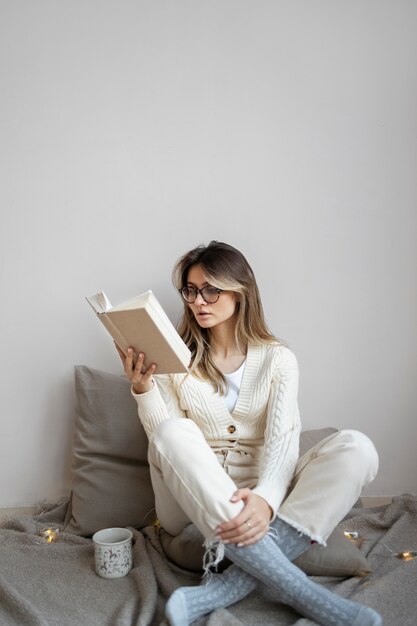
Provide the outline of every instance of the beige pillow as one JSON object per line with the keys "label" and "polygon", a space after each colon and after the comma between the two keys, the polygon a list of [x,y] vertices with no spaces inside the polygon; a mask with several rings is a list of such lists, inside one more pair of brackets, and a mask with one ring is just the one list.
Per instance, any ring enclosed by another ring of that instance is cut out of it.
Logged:
{"label": "beige pillow", "polygon": [[370,573],[371,569],[367,560],[355,543],[345,537],[344,532],[341,527],[337,527],[328,538],[326,548],[317,544],[312,545],[306,552],[293,562],[308,575],[336,576],[341,577],[360,576],[364,576]]}
{"label": "beige pillow", "polygon": [[[371,569],[365,557],[354,543],[346,538],[342,529],[337,527],[327,540],[327,546],[323,547],[317,544],[312,545],[305,553],[293,562],[308,575],[344,577],[357,576],[363,576],[369,573]],[[181,534],[175,537],[160,528],[160,540],[164,551],[168,558],[177,565],[185,569],[197,572],[202,571],[202,566],[204,551],[202,544],[203,538],[193,524],[189,524]],[[230,563],[225,558],[225,563],[220,564],[219,572]]]}
{"label": "beige pillow", "polygon": [[[293,562],[308,575],[344,577],[357,576],[364,576],[371,571],[369,564],[364,556],[355,544],[346,538],[342,529],[337,527],[328,539],[326,548],[315,543],[302,555]],[[202,566],[204,551],[202,544],[203,538],[193,524],[189,524],[181,534],[175,537],[160,528],[160,540],[164,551],[168,558],[181,568],[197,572],[202,571]],[[223,563],[223,568],[230,563]]]}
{"label": "beige pillow", "polygon": [[99,529],[115,526],[131,526],[139,528],[152,524],[155,519],[153,494],[147,460],[148,441],[138,416],[136,403],[130,392],[130,382],[124,377],[107,373],[84,366],[76,366],[75,373],[77,408],[73,454],[73,485],[65,522],[67,531],[84,536],[90,536]]}
{"label": "beige pillow", "polygon": [[299,457],[303,456],[305,453],[321,441],[333,433],[337,432],[337,429],[330,427],[320,429],[308,430],[301,432],[300,438],[299,453]]}

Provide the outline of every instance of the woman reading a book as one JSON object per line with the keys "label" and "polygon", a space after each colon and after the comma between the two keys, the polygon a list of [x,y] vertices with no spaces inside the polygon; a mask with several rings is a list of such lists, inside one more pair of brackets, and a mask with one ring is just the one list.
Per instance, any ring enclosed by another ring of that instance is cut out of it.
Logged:
{"label": "woman reading a book", "polygon": [[294,354],[271,334],[266,325],[255,277],[245,257],[233,246],[212,241],[207,247],[200,246],[183,255],[174,269],[174,280],[184,302],[184,311],[179,332],[193,354],[189,374],[157,375],[157,363],[143,371],[144,354],[135,359],[131,349],[122,358],[126,375],[130,379],[140,418],[149,438],[149,460],[158,518],[162,527],[176,537],[192,521],[204,537],[210,565],[217,564],[225,555],[233,564],[222,573],[209,576],[203,585],[177,589],[168,601],[166,611],[171,626],[183,626],[218,608],[227,606],[243,598],[261,582],[274,589],[278,601],[287,603],[303,615],[325,626],[367,626],[381,624],[380,616],[371,609],[338,596],[307,578],[292,562],[315,542],[325,545],[326,539],[355,503],[363,487],[376,476],[378,459],[374,446],[366,436],[356,431],[342,431],[331,435],[299,459],[300,422],[297,402],[298,368]]}

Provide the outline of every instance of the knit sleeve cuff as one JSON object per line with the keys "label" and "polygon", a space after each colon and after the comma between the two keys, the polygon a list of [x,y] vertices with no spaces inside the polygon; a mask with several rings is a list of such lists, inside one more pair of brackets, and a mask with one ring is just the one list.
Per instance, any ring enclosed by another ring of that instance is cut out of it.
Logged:
{"label": "knit sleeve cuff", "polygon": [[271,485],[265,484],[258,484],[254,489],[253,487],[252,492],[262,497],[266,501],[273,511],[273,515],[271,521],[276,517],[277,512],[283,501],[285,497],[287,489],[283,486]]}
{"label": "knit sleeve cuff", "polygon": [[147,392],[140,394],[135,394],[132,387],[131,392],[137,403],[139,417],[149,438],[157,425],[165,420],[169,417],[166,405],[159,390],[157,385],[154,383],[153,388]]}

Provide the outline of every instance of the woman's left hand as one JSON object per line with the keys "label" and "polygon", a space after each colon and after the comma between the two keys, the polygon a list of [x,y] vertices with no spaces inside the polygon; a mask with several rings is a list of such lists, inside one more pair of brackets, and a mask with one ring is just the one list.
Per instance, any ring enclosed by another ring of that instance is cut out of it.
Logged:
{"label": "woman's left hand", "polygon": [[219,525],[216,530],[216,536],[225,543],[231,543],[246,546],[257,542],[269,531],[269,524],[273,511],[264,498],[254,493],[249,488],[244,488],[236,491],[230,500],[233,502],[244,501],[244,507],[240,513],[234,518],[228,522]]}

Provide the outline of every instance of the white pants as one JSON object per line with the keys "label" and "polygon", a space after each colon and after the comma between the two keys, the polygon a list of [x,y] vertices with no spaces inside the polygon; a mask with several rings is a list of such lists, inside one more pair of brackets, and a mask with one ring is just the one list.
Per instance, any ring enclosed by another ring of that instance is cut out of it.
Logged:
{"label": "white pants", "polygon": [[[148,455],[158,518],[162,527],[170,534],[176,536],[192,521],[209,542],[213,540],[216,526],[237,516],[244,506],[242,502],[231,503],[230,498],[238,487],[254,487],[256,483],[256,462],[251,463],[250,447],[224,451],[213,451],[207,443],[199,429],[192,420],[173,418],[160,423],[150,438]],[[292,483],[278,512],[278,516],[313,539],[325,545],[327,537],[357,501],[363,487],[375,478],[378,467],[378,456],[373,444],[367,436],[355,430],[344,430],[330,435],[308,451],[298,461]]]}

